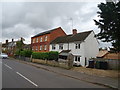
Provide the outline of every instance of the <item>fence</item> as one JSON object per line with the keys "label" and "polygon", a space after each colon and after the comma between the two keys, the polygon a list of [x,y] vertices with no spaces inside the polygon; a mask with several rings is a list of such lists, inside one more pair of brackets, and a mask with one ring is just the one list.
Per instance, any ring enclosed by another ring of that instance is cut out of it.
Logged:
{"label": "fence", "polygon": [[108,66],[108,69],[120,69],[120,59],[106,59],[98,58],[93,60],[98,61],[103,61],[107,62]]}

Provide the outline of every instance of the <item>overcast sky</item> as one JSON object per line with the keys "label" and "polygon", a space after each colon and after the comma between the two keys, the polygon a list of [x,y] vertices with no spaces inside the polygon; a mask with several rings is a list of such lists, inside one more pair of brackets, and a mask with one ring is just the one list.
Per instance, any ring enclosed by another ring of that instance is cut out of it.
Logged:
{"label": "overcast sky", "polygon": [[[73,20],[73,28],[77,29],[79,33],[80,32],[94,30],[95,33],[98,33],[99,31],[93,20],[94,19],[98,20],[99,19],[97,13],[98,9],[97,5],[101,3],[99,2],[59,2],[19,2],[5,2],[3,3],[2,4],[2,13],[0,17],[0,21],[1,21],[2,18],[2,22],[0,22],[2,25],[2,42],[6,42],[5,41],[7,38],[10,42],[13,37],[16,40],[21,37],[24,37],[25,39],[25,43],[31,43],[31,36],[33,36],[41,32],[53,29],[58,27],[62,27],[64,31],[68,34],[71,34],[72,32],[72,21],[69,19],[72,18]],[[106,45],[108,44],[104,44],[104,46]],[[100,45],[103,46],[103,44]],[[104,3],[104,0],[103,1]]]}

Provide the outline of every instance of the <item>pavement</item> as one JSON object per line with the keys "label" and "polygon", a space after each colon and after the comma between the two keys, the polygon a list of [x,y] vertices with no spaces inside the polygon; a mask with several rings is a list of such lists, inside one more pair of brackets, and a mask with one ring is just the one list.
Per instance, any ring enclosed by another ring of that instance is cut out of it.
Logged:
{"label": "pavement", "polygon": [[82,81],[84,81],[90,83],[99,85],[115,89],[120,89],[119,84],[119,79],[117,78],[103,77],[98,76],[94,75],[90,75],[83,73],[70,70],[63,69],[58,67],[54,67],[45,65],[38,64],[36,63],[28,62],[19,60],[15,60],[20,62],[23,63],[28,64],[36,67],[39,68],[52,72],[65,76],[75,79]]}

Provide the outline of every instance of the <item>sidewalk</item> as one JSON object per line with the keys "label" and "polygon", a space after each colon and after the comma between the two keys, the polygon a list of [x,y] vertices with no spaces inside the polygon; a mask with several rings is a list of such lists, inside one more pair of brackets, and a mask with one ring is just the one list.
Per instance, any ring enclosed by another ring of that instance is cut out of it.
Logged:
{"label": "sidewalk", "polygon": [[[116,78],[104,77],[94,76],[96,75],[92,76],[94,75],[90,75],[83,73],[70,70],[63,69],[58,67],[55,67],[44,65],[33,63],[32,62],[20,61],[20,62],[34,66],[38,68],[39,68],[49,71],[59,74],[72,78],[79,80],[85,81],[91,83],[101,85],[112,88],[118,88],[119,84],[118,86],[118,79]],[[120,87],[119,88],[120,90]]]}

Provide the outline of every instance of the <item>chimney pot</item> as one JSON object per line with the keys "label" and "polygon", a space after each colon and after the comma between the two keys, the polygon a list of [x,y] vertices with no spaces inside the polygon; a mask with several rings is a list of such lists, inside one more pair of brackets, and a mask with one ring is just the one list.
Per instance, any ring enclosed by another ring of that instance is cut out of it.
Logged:
{"label": "chimney pot", "polygon": [[8,40],[6,40],[6,45],[8,42]]}
{"label": "chimney pot", "polygon": [[75,29],[73,29],[73,35],[76,34],[77,34],[77,30]]}
{"label": "chimney pot", "polygon": [[12,43],[14,40],[15,39],[12,39]]}

